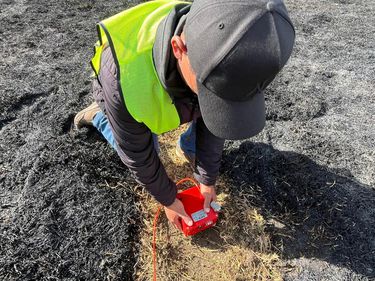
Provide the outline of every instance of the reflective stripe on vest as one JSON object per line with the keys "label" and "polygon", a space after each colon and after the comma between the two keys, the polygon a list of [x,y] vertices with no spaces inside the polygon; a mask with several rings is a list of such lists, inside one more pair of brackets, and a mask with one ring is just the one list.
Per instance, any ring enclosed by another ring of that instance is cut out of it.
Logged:
{"label": "reflective stripe on vest", "polygon": [[99,40],[95,46],[95,54],[91,62],[94,71],[98,76],[100,69],[100,60],[102,51],[105,45],[109,44],[116,63],[118,68],[118,78],[120,90],[123,96],[126,107],[129,112],[136,121],[145,124],[154,134],[160,134],[176,128],[180,125],[180,121],[178,113],[169,95],[162,86],[157,75],[153,62],[152,55],[152,49],[155,39],[157,28],[162,19],[166,17],[176,4],[183,3],[190,4],[187,2],[164,0],[145,2],[102,21],[98,25],[98,32]]}

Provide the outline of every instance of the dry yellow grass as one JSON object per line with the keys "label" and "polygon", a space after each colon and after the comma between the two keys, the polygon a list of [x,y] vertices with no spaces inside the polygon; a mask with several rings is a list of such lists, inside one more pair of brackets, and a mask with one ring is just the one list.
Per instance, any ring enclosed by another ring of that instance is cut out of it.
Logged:
{"label": "dry yellow grass", "polygon": [[[246,195],[241,195],[235,198],[230,196],[224,192],[225,182],[221,177],[217,183],[218,193],[218,200],[222,206],[222,211],[216,226],[193,237],[185,237],[169,224],[163,212],[159,219],[157,231],[157,280],[167,281],[173,280],[282,280],[278,255],[272,251],[269,237],[265,232],[265,221],[255,207],[251,206]],[[159,205],[146,193],[139,205],[144,215],[144,226],[140,234],[141,242],[141,248],[136,276],[138,280],[152,280],[152,227],[154,215]],[[191,167],[176,156],[175,151],[175,144],[178,137],[186,127],[182,127],[160,137],[161,149],[161,158],[171,178],[176,181],[185,177],[192,176]]]}

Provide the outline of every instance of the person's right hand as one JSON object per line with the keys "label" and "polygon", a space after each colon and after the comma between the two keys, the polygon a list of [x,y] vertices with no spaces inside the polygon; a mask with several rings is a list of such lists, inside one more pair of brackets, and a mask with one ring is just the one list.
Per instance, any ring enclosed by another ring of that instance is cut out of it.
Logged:
{"label": "person's right hand", "polygon": [[188,226],[192,226],[193,225],[193,221],[192,220],[187,214],[184,209],[184,207],[182,203],[179,199],[176,198],[174,202],[172,204],[168,206],[164,206],[165,212],[167,217],[170,222],[174,225],[181,231],[182,231],[182,227],[179,218],[180,218],[185,221],[185,222]]}

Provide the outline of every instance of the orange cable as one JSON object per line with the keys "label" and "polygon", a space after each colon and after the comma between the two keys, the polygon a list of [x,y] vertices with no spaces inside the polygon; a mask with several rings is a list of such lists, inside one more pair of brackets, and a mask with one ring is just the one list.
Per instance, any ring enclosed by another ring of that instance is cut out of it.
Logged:
{"label": "orange cable", "polygon": [[178,181],[176,185],[178,186],[183,183],[187,181],[188,181],[192,182],[195,186],[199,186],[197,182],[193,179],[189,178],[185,178],[183,179],[179,181]]}
{"label": "orange cable", "polygon": [[[162,206],[160,205],[157,210],[154,217],[153,228],[153,245],[152,249],[153,259],[153,281],[156,281],[157,271],[156,266],[157,266],[156,247],[156,228],[159,215],[162,208]],[[195,186],[199,186],[197,182],[193,179],[189,178],[185,178],[177,182],[177,187],[181,184],[187,181],[188,181],[192,182]]]}
{"label": "orange cable", "polygon": [[156,263],[157,265],[156,256],[156,227],[158,219],[162,206],[159,206],[154,218],[153,227],[153,280],[156,281]]}

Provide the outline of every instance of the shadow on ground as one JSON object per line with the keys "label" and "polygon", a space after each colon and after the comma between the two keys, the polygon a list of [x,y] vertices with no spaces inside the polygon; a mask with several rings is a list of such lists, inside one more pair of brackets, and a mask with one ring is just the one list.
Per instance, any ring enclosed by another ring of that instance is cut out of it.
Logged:
{"label": "shadow on ground", "polygon": [[222,171],[229,184],[227,192],[233,196],[242,193],[251,193],[252,204],[260,208],[264,217],[268,222],[268,230],[272,237],[272,243],[284,260],[303,257],[318,259],[341,267],[345,267],[367,277],[375,277],[375,245],[374,241],[375,233],[375,217],[374,213],[375,205],[375,193],[372,188],[355,180],[350,173],[344,170],[331,170],[316,163],[302,154],[276,150],[272,146],[260,143],[244,142],[240,147],[226,150],[223,159]]}

